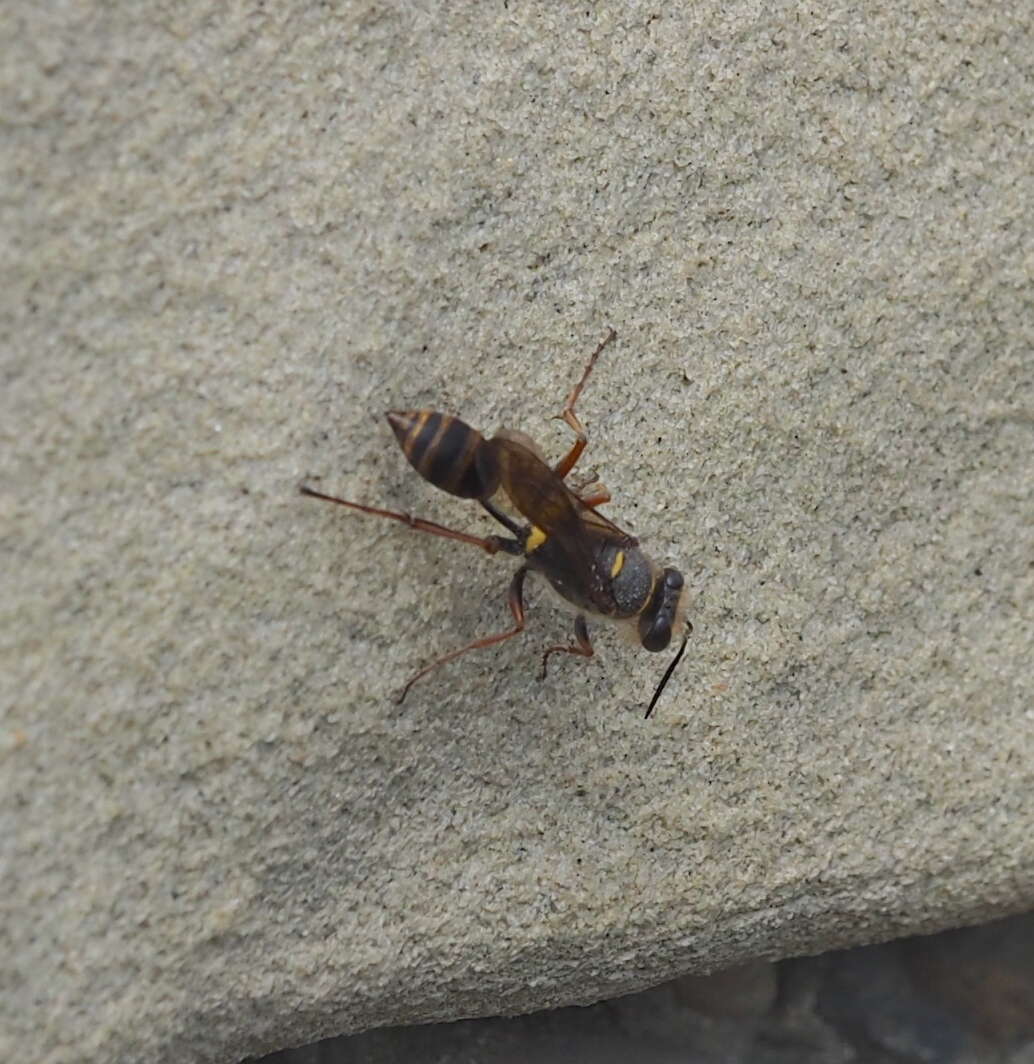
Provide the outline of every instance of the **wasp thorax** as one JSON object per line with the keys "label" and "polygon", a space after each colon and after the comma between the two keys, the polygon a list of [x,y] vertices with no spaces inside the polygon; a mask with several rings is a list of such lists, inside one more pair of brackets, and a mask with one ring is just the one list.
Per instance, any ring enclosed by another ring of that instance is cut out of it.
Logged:
{"label": "wasp thorax", "polygon": [[656,565],[637,547],[620,547],[608,544],[600,553],[601,568],[611,573],[611,592],[618,609],[616,616],[630,618],[639,614],[650,598],[656,577]]}

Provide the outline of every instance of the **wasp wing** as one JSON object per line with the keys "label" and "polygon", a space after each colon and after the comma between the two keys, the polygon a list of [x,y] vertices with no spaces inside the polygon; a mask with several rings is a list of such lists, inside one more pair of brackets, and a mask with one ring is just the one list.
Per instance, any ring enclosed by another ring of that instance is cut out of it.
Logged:
{"label": "wasp wing", "polygon": [[589,507],[558,477],[544,460],[520,439],[504,430],[485,443],[500,473],[500,483],[516,509],[535,527],[545,534],[552,567],[564,572],[601,612],[608,613],[615,608],[609,571],[605,570],[599,559],[600,549],[607,544],[630,549],[638,541]]}

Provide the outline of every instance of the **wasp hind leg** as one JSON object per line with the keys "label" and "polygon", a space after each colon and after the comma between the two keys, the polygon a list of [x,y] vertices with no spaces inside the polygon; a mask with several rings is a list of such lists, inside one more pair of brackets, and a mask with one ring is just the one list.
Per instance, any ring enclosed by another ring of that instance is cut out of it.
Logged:
{"label": "wasp hind leg", "polygon": [[[402,512],[392,511],[359,503],[323,493],[303,484],[299,489],[301,494],[347,507],[367,514],[391,519],[407,525],[409,528],[443,538],[466,543],[479,547],[491,555],[501,551],[517,556],[524,552],[521,541],[498,536],[479,537],[457,530],[448,528],[437,523]],[[521,530],[513,523],[512,528],[516,533]]]}
{"label": "wasp hind leg", "polygon": [[508,604],[515,623],[512,629],[476,640],[436,660],[423,668],[410,678],[395,703],[401,705],[413,685],[427,674],[469,652],[501,643],[520,634],[525,629],[525,609],[523,595],[524,582],[528,570],[526,566],[521,566],[514,575],[508,591]]}
{"label": "wasp hind leg", "polygon": [[591,659],[595,653],[590,641],[586,621],[584,615],[580,614],[575,617],[574,630],[576,645],[558,645],[550,647],[543,654],[539,679],[544,680],[546,675],[548,659],[553,653],[566,653]]}
{"label": "wasp hind leg", "polygon": [[574,409],[583,388],[600,354],[608,344],[616,338],[616,332],[610,327],[607,334],[590,357],[581,378],[568,397],[563,412],[559,417],[575,432],[577,437],[568,454],[554,466],[554,473],[562,479],[566,478],[578,461],[588,442],[587,434],[584,427],[575,414]]}

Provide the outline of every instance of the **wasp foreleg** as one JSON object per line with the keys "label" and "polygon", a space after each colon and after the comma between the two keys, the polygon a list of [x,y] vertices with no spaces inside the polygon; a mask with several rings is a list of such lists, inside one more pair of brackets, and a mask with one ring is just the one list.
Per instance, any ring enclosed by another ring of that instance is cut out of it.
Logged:
{"label": "wasp foreleg", "polygon": [[574,409],[581,392],[600,354],[609,343],[615,339],[617,333],[610,327],[606,336],[590,357],[580,380],[568,397],[563,412],[559,417],[576,433],[577,439],[566,456],[554,466],[554,473],[563,480],[575,466],[587,444],[588,438],[584,427],[575,414]]}

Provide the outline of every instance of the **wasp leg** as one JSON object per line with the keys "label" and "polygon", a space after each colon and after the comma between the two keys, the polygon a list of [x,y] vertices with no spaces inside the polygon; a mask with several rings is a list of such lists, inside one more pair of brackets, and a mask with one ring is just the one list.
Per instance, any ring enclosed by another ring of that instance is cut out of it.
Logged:
{"label": "wasp leg", "polygon": [[516,522],[501,510],[489,499],[479,499],[478,501],[483,508],[495,519],[506,527],[517,538],[518,542],[522,542],[526,539],[527,533],[527,529],[522,527]]}
{"label": "wasp leg", "polygon": [[386,510],[328,495],[303,485],[299,488],[302,494],[342,505],[369,514],[393,519],[405,524],[410,528],[448,539],[463,542],[480,547],[490,554],[494,554],[500,551],[518,556],[523,553],[523,546],[516,540],[510,540],[500,536],[478,537],[405,513]]}
{"label": "wasp leg", "polygon": [[550,647],[543,653],[542,664],[539,679],[545,679],[548,659],[551,654],[561,652],[589,658],[594,657],[594,650],[590,641],[585,617],[580,614],[576,616],[574,626],[577,645],[558,645]]}
{"label": "wasp leg", "polygon": [[594,509],[611,501],[611,496],[608,490],[601,484],[596,484],[596,493],[591,495],[579,495],[580,500],[587,508]]}
{"label": "wasp leg", "polygon": [[470,651],[488,647],[505,641],[521,633],[525,627],[525,615],[523,595],[524,582],[528,570],[526,566],[521,566],[514,575],[508,591],[508,604],[515,622],[513,629],[477,640],[436,660],[419,671],[409,679],[397,700],[397,704],[401,705],[413,685],[430,672]]}
{"label": "wasp leg", "polygon": [[574,407],[587,380],[600,354],[609,343],[615,339],[617,333],[610,327],[606,336],[590,357],[580,380],[568,397],[564,410],[560,416],[576,434],[577,438],[567,455],[554,466],[554,473],[563,480],[573,469],[585,448],[588,440],[586,431],[574,412]]}
{"label": "wasp leg", "polygon": [[569,481],[570,488],[586,506],[592,509],[611,501],[611,496],[606,486],[599,480],[598,475],[595,470],[589,473],[572,476]]}

